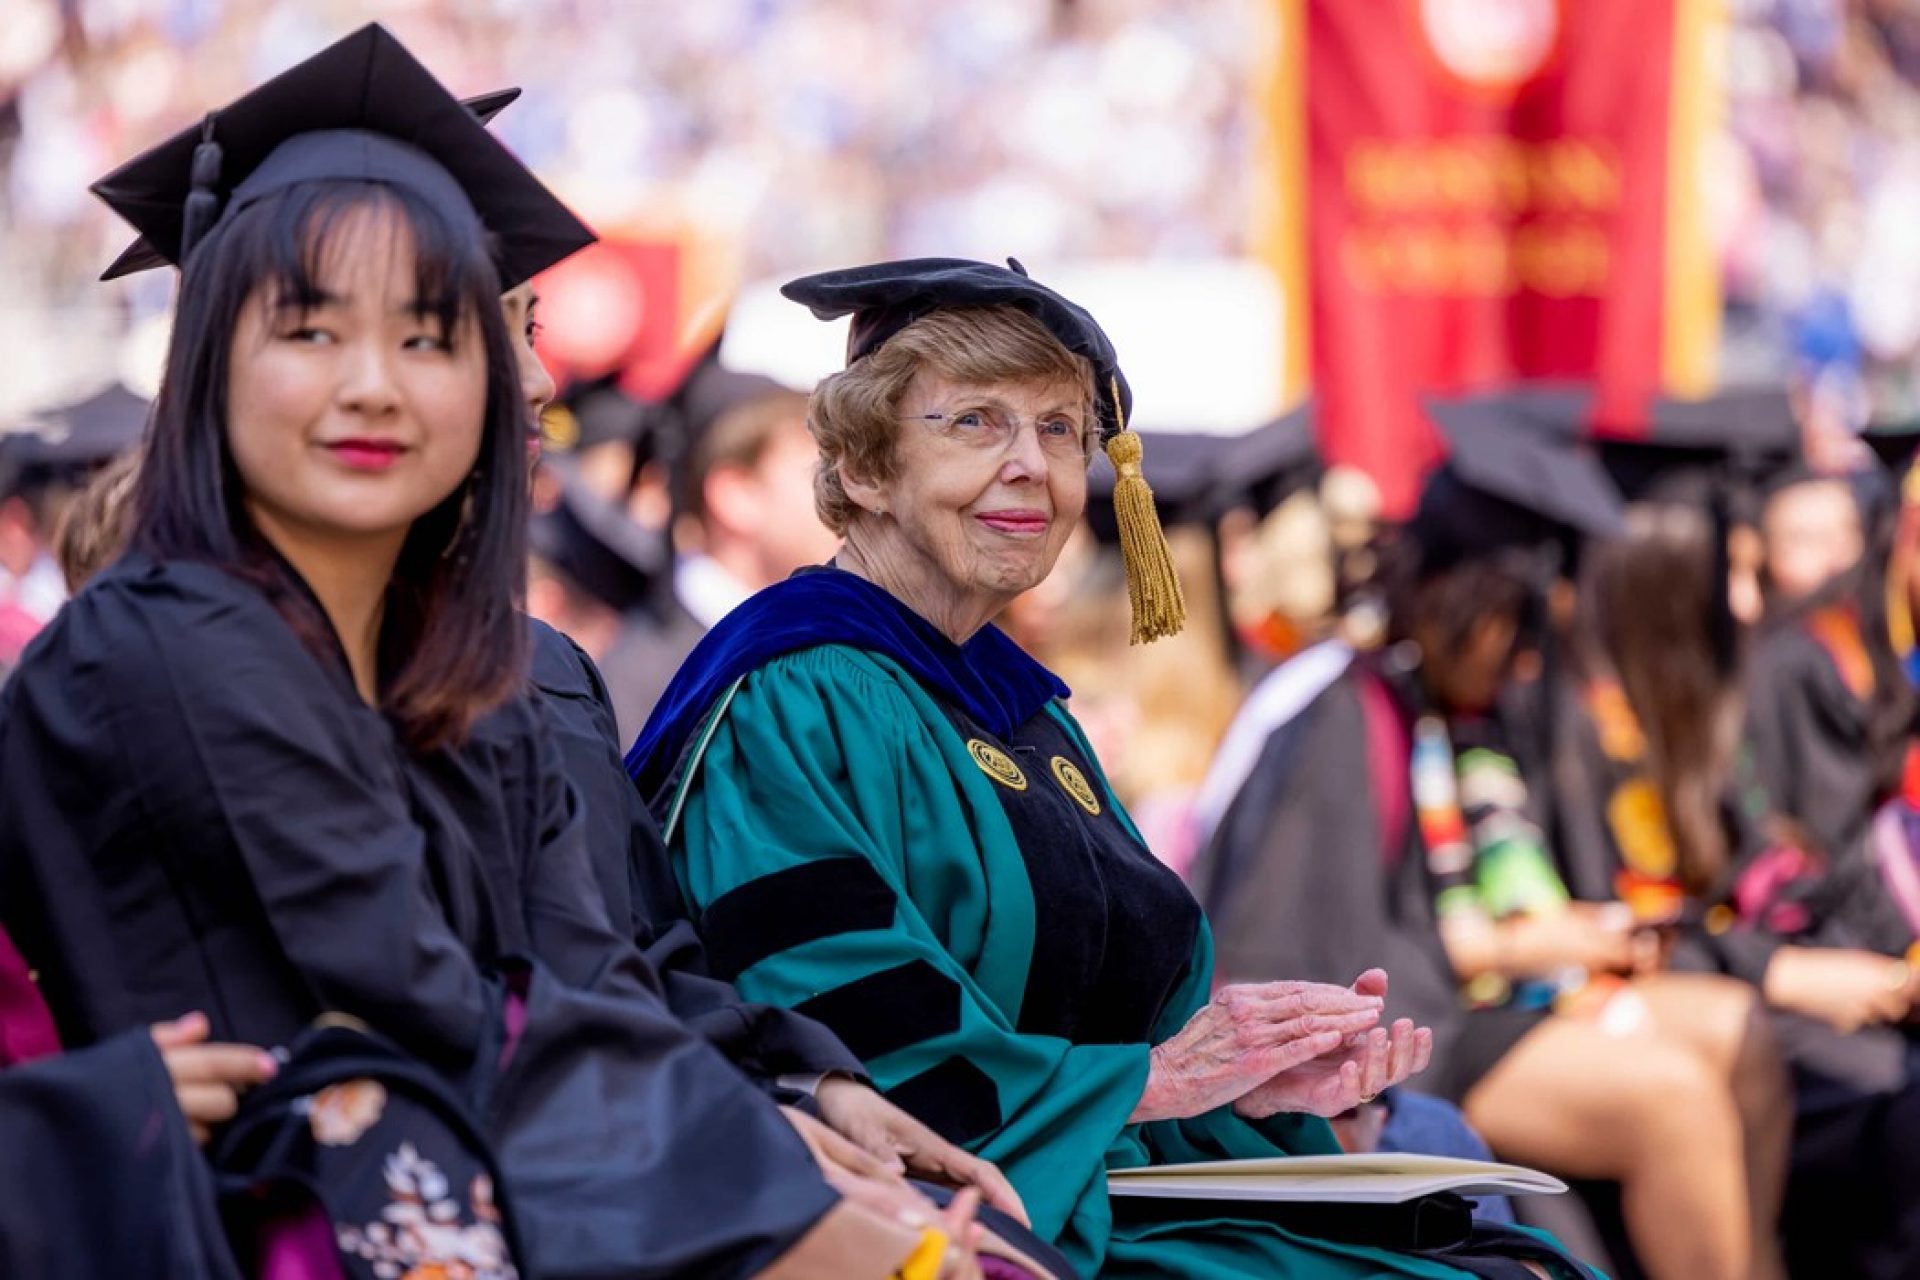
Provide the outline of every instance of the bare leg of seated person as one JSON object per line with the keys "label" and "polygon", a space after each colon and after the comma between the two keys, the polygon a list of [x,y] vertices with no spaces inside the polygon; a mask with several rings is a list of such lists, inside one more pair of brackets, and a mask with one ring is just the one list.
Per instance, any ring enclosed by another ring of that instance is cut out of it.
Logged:
{"label": "bare leg of seated person", "polygon": [[1764,1005],[1750,986],[1727,978],[1696,974],[1660,974],[1635,981],[1633,989],[1644,998],[1658,1033],[1692,1047],[1727,1079],[1742,1120],[1754,1247],[1752,1273],[1756,1280],[1783,1280],[1786,1274],[1778,1233],[1793,1138],[1794,1106],[1790,1077],[1778,1051]]}
{"label": "bare leg of seated person", "polygon": [[1652,1280],[1744,1280],[1750,1272],[1751,1235],[1740,1115],[1724,1078],[1691,1048],[1653,1034],[1617,1036],[1573,1019],[1552,1017],[1528,1034],[1466,1095],[1465,1115],[1500,1157],[1573,1177],[1619,1181],[1626,1224],[1636,1252]]}

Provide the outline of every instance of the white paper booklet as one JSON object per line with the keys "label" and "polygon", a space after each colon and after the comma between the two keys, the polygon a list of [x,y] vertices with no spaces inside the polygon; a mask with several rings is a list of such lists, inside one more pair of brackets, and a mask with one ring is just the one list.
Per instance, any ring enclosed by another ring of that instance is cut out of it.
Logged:
{"label": "white paper booklet", "polygon": [[1393,1204],[1444,1191],[1466,1195],[1564,1194],[1567,1184],[1547,1174],[1514,1165],[1432,1155],[1382,1153],[1306,1156],[1154,1166],[1108,1171],[1110,1195],[1172,1198]]}

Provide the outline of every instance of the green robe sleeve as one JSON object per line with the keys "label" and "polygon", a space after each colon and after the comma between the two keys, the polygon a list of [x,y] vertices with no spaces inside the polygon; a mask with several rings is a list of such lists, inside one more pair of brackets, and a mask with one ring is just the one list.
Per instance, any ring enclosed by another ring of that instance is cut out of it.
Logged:
{"label": "green robe sleeve", "polygon": [[935,1128],[1001,1166],[1020,1191],[1042,1237],[1106,1237],[1104,1166],[1145,1086],[1148,1045],[1082,1045],[1016,1031],[1033,945],[1033,905],[1024,863],[992,787],[935,703],[882,658],[824,647],[783,658],[746,679],[728,705],[689,787],[673,849],[676,870],[716,960],[750,999],[792,1006],[826,1023],[864,1060],[877,1086]]}

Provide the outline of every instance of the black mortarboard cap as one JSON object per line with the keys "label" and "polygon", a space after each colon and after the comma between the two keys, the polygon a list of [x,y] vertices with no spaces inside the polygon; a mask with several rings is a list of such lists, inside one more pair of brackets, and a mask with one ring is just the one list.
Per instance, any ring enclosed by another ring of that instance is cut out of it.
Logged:
{"label": "black mortarboard cap", "polygon": [[647,432],[650,410],[618,387],[616,377],[610,376],[571,386],[542,416],[542,436],[545,447],[555,453],[578,453],[606,443],[623,443],[636,446]]}
{"label": "black mortarboard cap", "polygon": [[847,359],[849,365],[873,352],[913,322],[935,311],[949,308],[1011,306],[1030,314],[1067,349],[1088,359],[1093,368],[1102,437],[1117,433],[1131,417],[1131,391],[1119,367],[1112,343],[1088,311],[1030,278],[1015,258],[1004,267],[964,259],[926,258],[881,263],[802,277],[782,287],[782,295],[811,309],[816,318],[827,321],[851,314]]}
{"label": "black mortarboard cap", "polygon": [[[128,245],[102,275],[102,280],[111,280],[128,275],[172,265],[171,260],[142,235]],[[489,124],[503,110],[521,96],[522,90],[516,86],[460,100],[461,104],[483,125]]]}
{"label": "black mortarboard cap", "polygon": [[[93,185],[94,192],[137,229],[159,259],[178,265],[217,220],[272,192],[306,180],[383,181],[410,188],[455,217],[463,210],[494,236],[503,288],[510,288],[593,241],[592,233],[388,32],[371,23],[125,164]],[[150,264],[149,258],[130,264],[124,254],[105,279]]]}
{"label": "black mortarboard cap", "polygon": [[529,531],[531,552],[583,591],[615,611],[623,613],[643,602],[668,570],[669,556],[661,536],[644,530],[615,505],[593,493],[562,470],[560,496],[553,508],[534,516]]}
{"label": "black mortarboard cap", "polygon": [[1585,536],[1614,536],[1621,530],[1621,496],[1598,460],[1578,441],[1514,419],[1510,414],[1482,404],[1429,402],[1428,412],[1443,432],[1450,449],[1447,459],[1429,478],[1409,531],[1422,545],[1425,562],[1432,567],[1511,549],[1570,548]]}

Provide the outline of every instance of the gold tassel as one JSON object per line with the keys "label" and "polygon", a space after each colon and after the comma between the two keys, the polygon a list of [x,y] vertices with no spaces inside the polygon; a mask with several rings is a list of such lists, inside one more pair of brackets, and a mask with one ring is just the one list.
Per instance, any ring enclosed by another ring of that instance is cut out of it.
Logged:
{"label": "gold tassel", "polygon": [[1104,446],[1116,473],[1114,499],[1132,616],[1131,644],[1147,643],[1182,631],[1186,615],[1183,594],[1152,494],[1141,468],[1142,446],[1140,438],[1123,421],[1117,382],[1113,389],[1113,402],[1120,429]]}

